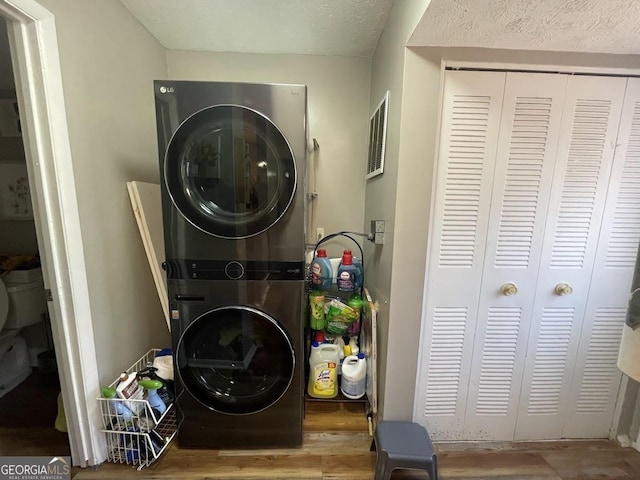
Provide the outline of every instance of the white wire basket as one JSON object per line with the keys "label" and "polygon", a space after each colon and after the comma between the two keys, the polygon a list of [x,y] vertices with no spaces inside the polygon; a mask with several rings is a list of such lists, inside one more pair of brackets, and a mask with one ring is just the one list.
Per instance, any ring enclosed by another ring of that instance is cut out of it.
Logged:
{"label": "white wire basket", "polygon": [[[107,460],[116,463],[124,463],[138,466],[138,470],[149,465],[159,458],[169,445],[174,437],[177,430],[177,420],[173,404],[169,405],[164,413],[160,417],[145,399],[116,400],[125,403],[133,415],[126,417],[117,410],[115,400],[98,396],[104,428],[100,431],[105,432],[108,448]],[[150,366],[160,349],[152,349],[143,356],[133,365],[127,369],[127,373],[138,372]],[[115,388],[118,383],[117,379],[109,386]]]}

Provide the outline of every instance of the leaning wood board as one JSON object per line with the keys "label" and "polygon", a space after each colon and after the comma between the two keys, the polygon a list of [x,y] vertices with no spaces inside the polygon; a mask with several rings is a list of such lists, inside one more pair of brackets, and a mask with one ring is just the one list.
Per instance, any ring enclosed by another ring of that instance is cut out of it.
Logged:
{"label": "leaning wood board", "polygon": [[164,242],[162,220],[160,185],[134,181],[126,182],[133,210],[144,246],[147,257],[168,328],[170,329],[170,323],[166,277],[162,265],[164,261]]}

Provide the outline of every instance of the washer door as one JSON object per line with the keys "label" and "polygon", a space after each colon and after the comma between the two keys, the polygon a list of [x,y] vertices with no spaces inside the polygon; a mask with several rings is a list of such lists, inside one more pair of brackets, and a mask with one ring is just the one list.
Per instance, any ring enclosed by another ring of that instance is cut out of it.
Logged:
{"label": "washer door", "polygon": [[266,409],[280,399],[287,390],[293,378],[295,368],[295,355],[293,347],[287,335],[275,319],[260,311],[249,307],[229,306],[210,311],[202,315],[189,325],[180,338],[176,353],[177,370],[185,389],[204,406],[221,413],[232,414],[251,414]]}
{"label": "washer door", "polygon": [[180,125],[169,142],[165,156],[165,180],[168,192],[175,206],[188,221],[206,233],[223,238],[245,238],[259,234],[274,225],[285,213],[292,201],[296,190],[297,174],[292,151],[286,139],[276,126],[265,116],[246,107],[235,105],[217,105],[202,110],[192,115]]}

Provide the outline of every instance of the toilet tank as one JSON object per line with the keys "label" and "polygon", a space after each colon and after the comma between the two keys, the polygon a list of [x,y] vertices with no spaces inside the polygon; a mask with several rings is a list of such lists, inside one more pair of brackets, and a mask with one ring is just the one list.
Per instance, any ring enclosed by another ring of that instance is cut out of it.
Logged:
{"label": "toilet tank", "polygon": [[47,305],[45,297],[44,286],[42,279],[31,282],[23,283],[15,283],[4,280],[9,298],[9,310],[4,329],[20,329],[24,327],[38,323],[43,320],[43,316],[47,311]]}

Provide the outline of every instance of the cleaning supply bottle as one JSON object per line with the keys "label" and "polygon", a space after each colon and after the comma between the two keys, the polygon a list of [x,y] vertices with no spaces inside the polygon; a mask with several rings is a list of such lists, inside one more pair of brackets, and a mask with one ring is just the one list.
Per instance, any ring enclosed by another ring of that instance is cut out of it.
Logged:
{"label": "cleaning supply bottle", "polygon": [[141,410],[143,410],[145,405],[143,401],[137,401],[139,400],[143,400],[144,391],[142,387],[140,387],[137,381],[137,372],[123,372],[119,378],[119,382],[116,387],[116,392],[119,397],[125,400],[125,404],[131,411],[134,415],[138,415]]}
{"label": "cleaning supply bottle", "polygon": [[349,298],[347,302],[348,306],[352,308],[356,313],[357,316],[355,321],[348,327],[347,332],[348,336],[358,335],[360,331],[361,321],[362,316],[361,314],[364,304],[364,303],[360,294],[359,291],[355,291]]}
{"label": "cleaning supply bottle", "polygon": [[110,418],[110,421],[107,428],[111,430],[126,430],[128,426],[132,424],[132,419],[133,415],[130,409],[120,401],[116,400],[116,389],[109,387],[103,387],[101,393],[102,393],[102,397],[109,400],[108,414]]}
{"label": "cleaning supply bottle", "polygon": [[339,265],[336,278],[338,290],[346,292],[353,292],[355,287],[355,282],[356,268],[353,264],[352,252],[349,250],[344,250],[341,261]]}
{"label": "cleaning supply bottle", "polygon": [[334,340],[333,343],[339,346],[339,351],[338,358],[339,356],[339,361],[337,369],[337,376],[341,375],[341,369],[345,356],[345,344],[344,340],[341,336],[337,336]]}
{"label": "cleaning supply bottle", "polygon": [[323,330],[325,326],[325,317],[324,310],[325,296],[321,291],[317,290],[313,290],[309,293],[310,311],[310,328],[313,330]]}
{"label": "cleaning supply bottle", "polygon": [[364,273],[363,266],[361,261],[357,257],[353,256],[352,261],[356,269],[354,283],[354,291],[360,292],[363,285]]}
{"label": "cleaning supply bottle", "polygon": [[357,356],[353,355],[345,358],[343,365],[341,384],[340,388],[342,393],[346,398],[353,399],[359,399],[365,394],[366,388],[366,362],[364,353],[358,353]]}
{"label": "cleaning supply bottle", "polygon": [[359,291],[355,291],[348,299],[347,303],[357,314],[359,320],[362,309],[364,303]]}
{"label": "cleaning supply bottle", "polygon": [[[147,363],[147,367],[136,374],[139,381],[144,380],[155,380],[160,381],[162,386],[157,389],[157,394],[167,406],[171,405],[174,401],[173,389],[174,390],[173,372],[170,373],[171,380],[165,378],[159,375],[159,371],[155,361],[152,363]],[[169,376],[169,373],[167,369],[163,367],[163,375]],[[159,358],[167,358],[166,356]]]}
{"label": "cleaning supply bottle", "polygon": [[310,367],[308,389],[308,394],[313,397],[318,398],[332,398],[336,397],[338,393],[337,366],[339,362],[339,345],[326,343],[322,344],[313,341],[309,361]]}
{"label": "cleaning supply bottle", "polygon": [[354,337],[350,337],[349,345],[350,351],[350,355],[355,356],[359,354],[359,347],[357,341],[357,337],[353,336]]}
{"label": "cleaning supply bottle", "polygon": [[322,290],[330,290],[333,282],[333,276],[331,263],[326,253],[326,249],[318,249],[316,255],[311,264],[311,280],[312,288]]}
{"label": "cleaning supply bottle", "polygon": [[158,394],[157,390],[163,387],[163,383],[161,381],[153,379],[139,381],[139,385],[145,389],[147,393],[146,398],[148,403],[154,412],[155,417],[156,415],[156,420],[160,418],[167,408],[164,402]]}

